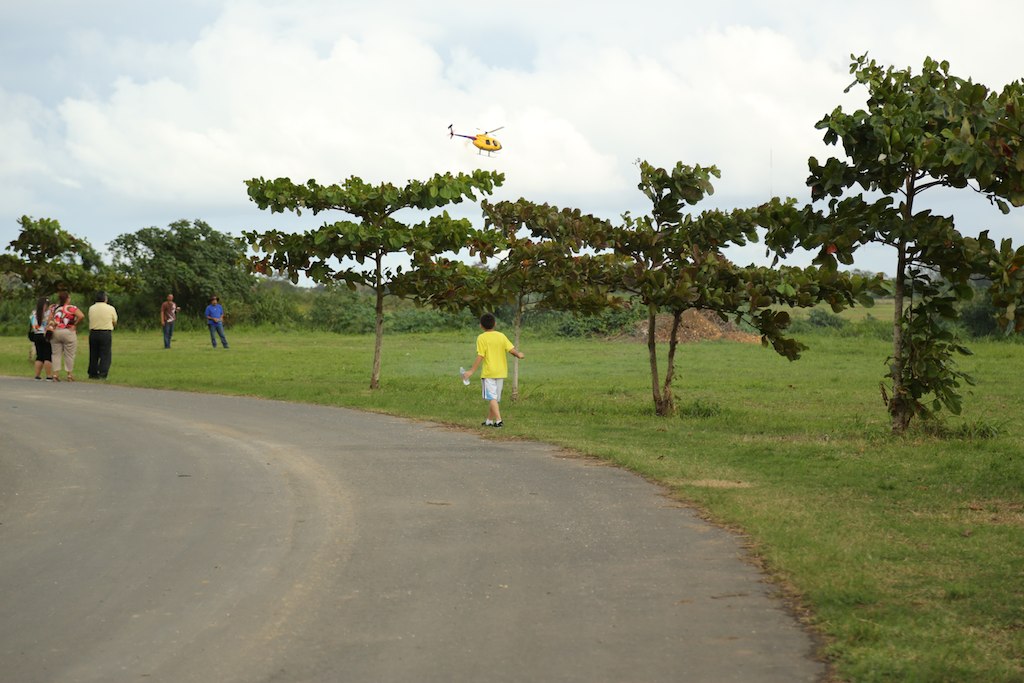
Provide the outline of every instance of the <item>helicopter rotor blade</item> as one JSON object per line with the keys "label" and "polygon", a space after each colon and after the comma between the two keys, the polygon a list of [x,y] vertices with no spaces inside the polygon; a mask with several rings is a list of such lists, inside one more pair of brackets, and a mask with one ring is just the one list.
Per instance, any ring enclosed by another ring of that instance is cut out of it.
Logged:
{"label": "helicopter rotor blade", "polygon": [[493,133],[503,129],[505,127],[503,126],[496,128],[486,132],[485,134],[489,135]]}

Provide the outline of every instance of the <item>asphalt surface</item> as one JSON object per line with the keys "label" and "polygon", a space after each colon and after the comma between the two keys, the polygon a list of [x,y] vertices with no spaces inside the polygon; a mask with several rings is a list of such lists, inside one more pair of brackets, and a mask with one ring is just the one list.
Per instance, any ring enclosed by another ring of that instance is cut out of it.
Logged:
{"label": "asphalt surface", "polygon": [[125,388],[81,381],[56,384],[0,377],[0,681],[16,683],[155,681],[179,682],[457,682],[526,681],[742,683],[820,681],[826,668],[813,658],[814,644],[753,567],[744,561],[741,541],[669,500],[657,486],[619,469],[563,455],[547,444],[489,440],[436,425],[340,409],[260,400]]}

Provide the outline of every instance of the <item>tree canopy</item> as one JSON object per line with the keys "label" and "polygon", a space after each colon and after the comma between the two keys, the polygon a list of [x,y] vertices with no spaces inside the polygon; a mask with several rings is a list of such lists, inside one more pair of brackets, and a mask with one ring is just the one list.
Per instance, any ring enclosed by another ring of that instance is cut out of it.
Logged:
{"label": "tree canopy", "polygon": [[8,253],[0,254],[0,267],[4,272],[14,274],[22,284],[30,289],[36,296],[50,294],[59,290],[89,292],[99,289],[115,289],[122,283],[103,262],[100,256],[87,240],[78,237],[62,228],[58,220],[47,218],[34,219],[23,215],[18,221],[21,229],[17,238],[8,244]]}
{"label": "tree canopy", "polygon": [[247,248],[244,240],[219,232],[203,221],[198,219],[193,221],[179,220],[172,223],[165,229],[150,227],[119,236],[109,244],[115,268],[131,281],[139,299],[157,306],[169,294],[174,294],[176,302],[186,310],[198,311],[204,308],[211,295],[238,300],[248,299],[256,280],[248,268]]}
{"label": "tree canopy", "polygon": [[326,223],[317,229],[298,234],[275,230],[245,233],[250,244],[262,254],[252,258],[253,267],[260,272],[284,272],[295,282],[300,273],[319,283],[343,282],[351,287],[362,286],[372,289],[376,297],[375,349],[370,388],[379,388],[385,297],[399,291],[392,288],[405,269],[400,265],[390,265],[384,258],[390,254],[404,253],[415,261],[423,262],[437,254],[456,252],[478,239],[469,219],[454,219],[446,211],[409,226],[394,215],[408,209],[427,211],[476,197],[476,192],[490,194],[504,179],[503,174],[478,170],[470,174],[437,174],[425,181],[411,180],[401,187],[386,182],[374,186],[353,175],[341,184],[322,185],[313,180],[299,185],[286,178],[271,180],[256,178],[246,182],[250,199],[261,208],[276,212],[292,211],[298,215],[305,209],[317,214],[331,210],[345,212],[356,219]]}
{"label": "tree canopy", "polygon": [[[656,414],[669,415],[675,410],[672,389],[680,319],[687,309],[712,310],[722,317],[749,323],[761,332],[763,342],[792,360],[804,346],[783,334],[789,323],[789,313],[772,307],[778,304],[805,306],[828,300],[837,311],[858,299],[870,304],[866,279],[817,269],[737,267],[721,253],[728,244],[742,245],[757,238],[757,228],[768,221],[788,221],[799,214],[791,203],[774,200],[760,207],[729,212],[708,211],[692,216],[686,209],[713,192],[712,178],[720,174],[715,167],[689,166],[679,163],[669,171],[641,161],[638,188],[651,200],[651,214],[635,217],[624,213],[621,225],[573,210],[535,205],[524,200],[484,207],[489,221],[506,232],[510,253],[496,269],[496,276],[520,287],[528,285],[546,306],[588,312],[637,302],[647,310],[652,393]],[[666,370],[662,380],[657,352],[656,317],[663,313],[673,316]]]}
{"label": "tree canopy", "polygon": [[954,355],[967,353],[951,329],[960,303],[974,296],[970,281],[978,276],[990,279],[1001,322],[1009,328],[1024,329],[1024,311],[1017,304],[1024,294],[1024,249],[1014,249],[1009,239],[997,246],[985,229],[976,237],[962,235],[952,216],[936,215],[920,205],[923,193],[938,187],[969,189],[984,196],[1003,213],[1024,203],[1024,156],[1022,146],[1024,90],[1019,80],[998,91],[949,74],[949,63],[926,59],[920,73],[882,66],[864,56],[852,58],[853,85],[867,89],[866,107],[849,113],[838,107],[816,124],[828,144],[842,146],[846,158],[831,157],[824,164],[811,157],[809,183],[813,201],[827,201],[827,209],[820,213],[809,207],[802,220],[775,226],[767,239],[782,255],[799,246],[817,251],[816,264],[833,271],[838,263],[853,264],[855,251],[867,244],[883,244],[895,250],[893,353],[889,360],[891,385],[882,391],[896,432],[903,432],[915,415],[929,417],[942,407],[960,413],[960,383],[972,380],[955,366]]}

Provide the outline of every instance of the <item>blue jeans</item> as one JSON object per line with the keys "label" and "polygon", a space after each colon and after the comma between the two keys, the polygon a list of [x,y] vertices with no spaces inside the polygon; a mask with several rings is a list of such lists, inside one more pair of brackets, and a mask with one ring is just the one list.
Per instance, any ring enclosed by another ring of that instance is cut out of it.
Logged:
{"label": "blue jeans", "polygon": [[219,335],[223,348],[229,348],[228,343],[224,334],[223,324],[211,322],[212,323],[208,323],[210,332],[211,342],[214,348],[217,346],[215,334]]}
{"label": "blue jeans", "polygon": [[163,332],[164,344],[165,348],[170,348],[171,344],[171,339],[173,334],[174,326],[174,322],[170,321],[163,325]]}

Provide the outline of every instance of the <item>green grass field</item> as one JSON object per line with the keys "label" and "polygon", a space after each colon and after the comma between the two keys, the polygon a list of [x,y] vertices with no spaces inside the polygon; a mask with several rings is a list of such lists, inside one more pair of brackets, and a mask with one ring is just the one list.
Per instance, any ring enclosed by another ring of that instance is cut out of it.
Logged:
{"label": "green grass field", "polygon": [[[711,520],[742,531],[756,557],[824,641],[823,654],[832,662],[839,681],[1023,681],[1024,677],[1024,397],[1024,345],[978,341],[969,344],[976,354],[960,362],[979,384],[966,390],[964,415],[900,438],[891,436],[878,388],[891,345],[881,340],[801,335],[811,349],[793,364],[757,345],[713,341],[679,347],[675,394],[681,417],[653,417],[645,346],[634,343],[529,338],[522,340],[521,400],[502,402],[506,428],[485,438],[535,438],[611,461],[665,484],[675,496],[696,506]],[[475,329],[461,334],[393,335],[385,339],[381,390],[368,390],[373,338],[232,329],[230,351],[210,349],[206,334],[178,333],[172,351],[163,350],[159,330],[146,334],[116,332],[110,383],[169,389],[236,394],[351,407],[429,419],[477,431],[485,410],[475,383],[467,388],[455,377],[459,366],[473,362]],[[0,337],[0,374],[30,376],[25,339]],[[76,376],[83,377],[87,353],[83,339]]]}

